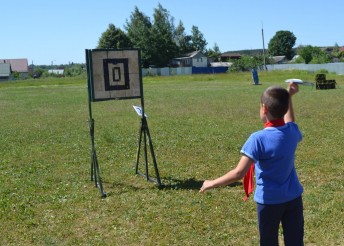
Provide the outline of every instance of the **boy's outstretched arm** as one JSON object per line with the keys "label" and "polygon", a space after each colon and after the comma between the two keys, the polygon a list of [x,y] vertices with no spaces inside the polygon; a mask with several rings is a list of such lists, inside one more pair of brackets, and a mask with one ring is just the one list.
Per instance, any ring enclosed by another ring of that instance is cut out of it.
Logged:
{"label": "boy's outstretched arm", "polygon": [[207,190],[221,186],[229,185],[230,184],[243,178],[249,169],[251,164],[253,163],[253,160],[248,157],[244,155],[243,155],[240,160],[238,164],[235,168],[224,175],[214,180],[205,180],[200,190],[202,193],[206,191]]}
{"label": "boy's outstretched arm", "polygon": [[292,100],[292,96],[298,92],[299,91],[298,84],[292,83],[288,83],[288,87],[287,89],[289,93],[290,97],[289,102],[289,107],[287,112],[284,117],[284,121],[287,123],[288,122],[293,122],[295,121],[295,117],[293,107]]}

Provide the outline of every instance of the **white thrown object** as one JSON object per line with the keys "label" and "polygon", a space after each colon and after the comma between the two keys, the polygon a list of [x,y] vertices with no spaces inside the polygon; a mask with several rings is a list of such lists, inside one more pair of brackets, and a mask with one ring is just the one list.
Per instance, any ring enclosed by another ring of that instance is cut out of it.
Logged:
{"label": "white thrown object", "polygon": [[284,82],[289,83],[293,83],[291,82],[298,84],[303,84],[303,81],[300,79],[288,79]]}

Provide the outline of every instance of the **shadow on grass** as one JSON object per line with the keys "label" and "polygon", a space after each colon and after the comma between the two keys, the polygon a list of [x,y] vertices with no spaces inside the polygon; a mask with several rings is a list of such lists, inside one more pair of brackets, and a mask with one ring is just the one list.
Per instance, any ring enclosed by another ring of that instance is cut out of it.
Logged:
{"label": "shadow on grass", "polygon": [[[205,180],[197,180],[193,178],[186,179],[184,180],[169,178],[164,178],[161,186],[150,187],[149,189],[155,189],[157,188],[161,190],[196,190],[198,191],[201,187],[204,181]],[[107,192],[105,187],[104,194],[100,194],[102,199],[103,198],[110,197],[116,195],[130,192],[134,192],[147,188],[133,186],[131,185],[125,185],[121,183],[114,182],[110,182],[102,181],[103,185],[108,185],[112,188],[116,188],[119,190],[115,192],[113,191]],[[242,182],[235,182],[229,185],[227,186],[229,187],[243,186]],[[98,185],[94,188],[99,189]]]}
{"label": "shadow on grass", "polygon": [[[160,190],[199,190],[203,184],[204,180],[197,180],[194,178],[182,179],[178,179],[170,177],[166,177],[162,179],[162,182],[161,186],[159,186],[154,178],[152,178],[148,181],[153,181],[157,186],[151,186],[147,189],[155,189],[157,188]],[[101,197],[104,198],[112,196],[116,193],[121,194],[130,192],[134,192],[138,191],[142,189],[146,189],[148,187],[143,187],[125,184],[120,182],[116,182],[102,181],[104,188],[104,196]],[[232,187],[243,186],[242,182],[235,182],[227,186]],[[117,190],[116,192],[112,191],[106,191],[110,186],[110,189],[116,188]],[[94,188],[99,189],[98,185]]]}
{"label": "shadow on grass", "polygon": [[[182,180],[176,179],[164,179],[164,181],[167,181],[158,189],[167,190],[175,190],[179,189],[184,190],[199,190],[201,187],[204,181],[205,180],[197,180],[193,178],[189,178],[191,179]],[[242,186],[242,183],[240,182],[235,182],[228,186],[233,187],[238,186]]]}
{"label": "shadow on grass", "polygon": [[190,178],[190,179],[183,180],[175,179],[164,179],[164,184],[160,187],[158,188],[165,190],[163,189],[170,190],[182,189],[191,190],[196,190],[200,189],[203,183],[203,180],[195,180],[194,178]]}

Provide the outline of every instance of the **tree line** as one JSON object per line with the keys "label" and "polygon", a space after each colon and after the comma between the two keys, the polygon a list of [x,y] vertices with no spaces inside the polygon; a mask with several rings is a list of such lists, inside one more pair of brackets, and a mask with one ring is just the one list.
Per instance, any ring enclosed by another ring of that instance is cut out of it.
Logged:
{"label": "tree line", "polygon": [[150,66],[163,67],[168,66],[172,58],[175,58],[194,51],[200,51],[209,57],[214,57],[215,60],[219,60],[221,53],[216,42],[213,49],[206,49],[207,42],[203,34],[197,26],[193,25],[191,29],[191,34],[187,34],[181,19],[176,27],[174,24],[174,19],[166,9],[159,3],[153,14],[153,21],[136,7],[126,22],[123,30],[111,23],[108,27],[106,31],[102,33],[99,39],[97,48],[111,48],[115,49],[130,48],[141,48],[142,66],[146,68]]}
{"label": "tree line", "polygon": [[[124,26],[124,30],[110,23],[105,31],[101,34],[96,48],[113,49],[140,48],[141,52],[141,61],[142,67],[146,68],[151,66],[160,67],[170,66],[170,62],[173,58],[180,57],[188,53],[195,51],[200,51],[205,55],[215,61],[221,61],[221,53],[219,46],[215,43],[213,48],[207,49],[208,44],[203,34],[197,26],[193,25],[189,33],[186,32],[183,22],[179,19],[178,26],[174,25],[175,18],[159,3],[154,11],[152,20],[136,7],[127,20]],[[268,47],[265,58],[263,49],[251,50],[240,50],[241,58],[233,60],[222,60],[231,62],[230,71],[249,71],[253,68],[261,67],[265,64],[269,64],[273,63],[271,57],[276,56],[284,56],[290,60],[296,55],[300,55],[291,62],[296,63],[326,63],[331,62],[335,59],[340,62],[344,62],[344,51],[341,51],[337,43],[335,44],[331,52],[325,51],[318,47],[308,45],[304,45],[294,48],[297,38],[292,32],[285,30],[281,30],[276,32],[268,43]],[[85,74],[85,64],[70,64],[62,67],[39,66],[31,67],[29,77],[38,77],[57,76],[54,74],[49,74],[47,70],[55,68],[64,68],[64,76],[73,77]]]}
{"label": "tree line", "polygon": [[[130,48],[140,48],[141,52],[142,66],[146,68],[150,66],[162,67],[169,66],[172,59],[194,51],[200,51],[207,56],[213,58],[214,61],[221,61],[221,50],[215,42],[213,49],[207,49],[207,42],[203,34],[196,25],[191,27],[191,34],[187,34],[181,19],[176,27],[174,24],[174,17],[159,3],[157,7],[154,11],[152,20],[136,7],[125,24],[123,30],[111,23],[106,31],[102,33],[99,39],[97,48],[117,49]],[[253,55],[242,55],[241,59],[231,61],[233,64],[230,70],[239,71],[243,71],[264,65],[264,63],[269,64],[272,62],[270,58],[274,56],[285,56],[289,61],[296,55],[300,55],[294,62],[299,63],[324,63],[331,62],[335,57],[341,62],[344,58],[344,53],[339,51],[338,44],[331,54],[311,45],[301,46],[294,48],[295,43],[297,39],[293,33],[289,31],[282,30],[277,32],[270,40],[268,44],[267,56],[263,58],[263,52]]]}
{"label": "tree line", "polygon": [[339,61],[343,61],[344,57],[344,52],[339,50],[339,45],[336,43],[330,51],[323,50],[319,47],[317,47],[310,45],[300,45],[297,49],[293,48],[297,39],[293,33],[289,31],[278,31],[270,41],[268,45],[268,52],[270,56],[286,56],[287,59],[290,60],[296,55],[300,56],[293,62],[300,63],[310,64],[309,63],[315,64],[332,62],[335,58]]}
{"label": "tree line", "polygon": [[296,48],[294,48],[297,38],[293,33],[289,31],[282,30],[277,32],[271,39],[268,44],[267,56],[263,57],[264,52],[254,51],[255,54],[247,54],[243,55],[240,59],[231,61],[233,62],[230,68],[231,71],[248,71],[254,68],[261,67],[265,64],[271,64],[274,62],[272,58],[275,56],[285,56],[289,63],[319,64],[326,63],[330,63],[336,61],[340,62],[344,62],[344,50],[341,51],[337,43],[331,48],[327,50],[322,49],[311,45],[301,45]]}

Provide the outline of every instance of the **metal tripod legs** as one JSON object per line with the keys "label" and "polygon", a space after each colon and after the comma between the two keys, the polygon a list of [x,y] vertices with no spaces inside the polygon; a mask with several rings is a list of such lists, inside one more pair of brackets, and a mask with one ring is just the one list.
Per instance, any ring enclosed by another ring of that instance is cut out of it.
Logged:
{"label": "metal tripod legs", "polygon": [[[136,170],[136,174],[143,176],[149,181],[156,182],[159,187],[162,186],[158,169],[155,156],[152,142],[150,134],[148,127],[147,121],[145,116],[142,116],[141,121],[141,127],[139,132],[138,149],[137,153]],[[147,136],[148,138],[150,151],[152,159],[156,177],[156,179],[150,177],[149,174],[148,162],[147,143]],[[140,156],[142,140],[143,140],[144,159],[145,163],[145,173],[143,173],[139,172],[138,168]]]}
{"label": "metal tripod legs", "polygon": [[90,133],[91,139],[91,181],[93,181],[95,182],[95,186],[99,188],[101,195],[102,198],[105,198],[107,195],[104,191],[103,189],[101,176],[100,175],[100,171],[98,163],[97,156],[95,148],[94,137],[94,119],[90,119],[89,122]]}

